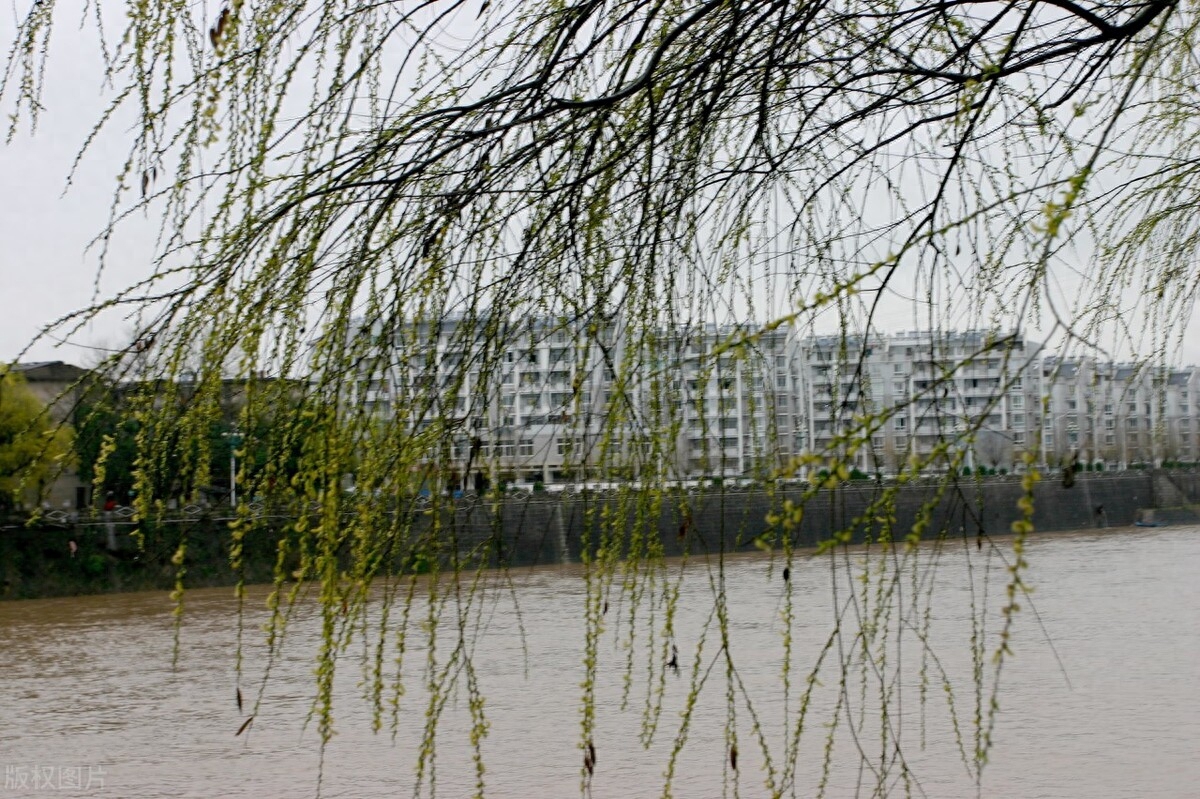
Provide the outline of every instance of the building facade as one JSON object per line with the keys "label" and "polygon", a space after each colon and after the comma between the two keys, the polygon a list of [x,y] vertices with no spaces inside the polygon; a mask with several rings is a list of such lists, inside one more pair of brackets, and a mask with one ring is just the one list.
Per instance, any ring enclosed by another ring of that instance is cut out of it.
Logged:
{"label": "building facade", "polygon": [[[8,368],[23,379],[26,387],[45,407],[48,418],[52,425],[70,427],[74,410],[84,389],[84,381],[89,373],[85,369],[59,361],[12,363]],[[30,487],[22,501],[25,506],[41,505],[44,510],[73,511],[91,507],[91,484],[80,479],[73,459],[66,459],[59,465],[48,485]]]}
{"label": "building facade", "polygon": [[1042,438],[1042,461],[1050,465],[1072,461],[1084,464],[1103,464],[1106,469],[1195,462],[1200,454],[1200,432],[1195,402],[1200,385],[1200,371],[1195,368],[1170,368],[1105,362],[1085,357],[1069,358],[1046,357],[1042,371],[1046,399]]}
{"label": "building facade", "polygon": [[743,326],[676,326],[631,330],[618,319],[599,323],[544,318],[513,321],[455,316],[434,322],[409,324],[375,335],[389,343],[385,351],[363,360],[352,405],[373,416],[409,426],[413,436],[432,435],[431,457],[439,459],[449,484],[466,486],[493,481],[553,485],[621,480],[685,480],[701,476],[739,477],[768,474],[795,452],[796,397],[794,336],[787,329],[767,330]]}
{"label": "building facade", "polygon": [[430,457],[440,462],[450,484],[468,487],[491,481],[552,485],[620,480],[768,479],[799,454],[835,458],[871,476],[957,467],[1009,472],[1031,461],[1052,467],[1074,464],[1110,468],[1194,461],[1200,458],[1197,369],[1143,368],[1054,355],[1018,331],[918,331],[876,336],[801,336],[791,327],[684,325],[633,329],[614,319],[602,323],[546,318],[519,320],[450,317],[432,324],[409,324],[386,335],[388,357],[374,357],[360,376],[353,404],[372,415],[408,425],[413,436],[429,435]]}
{"label": "building facade", "polygon": [[940,333],[926,331],[874,337],[838,336],[811,336],[800,343],[799,398],[803,416],[801,448],[809,452],[835,454],[866,474],[895,474],[905,468],[941,467],[961,461],[967,468],[1010,466],[1030,448],[1037,419],[1029,412],[1037,407],[1040,344],[1015,333],[1000,336],[979,331]]}

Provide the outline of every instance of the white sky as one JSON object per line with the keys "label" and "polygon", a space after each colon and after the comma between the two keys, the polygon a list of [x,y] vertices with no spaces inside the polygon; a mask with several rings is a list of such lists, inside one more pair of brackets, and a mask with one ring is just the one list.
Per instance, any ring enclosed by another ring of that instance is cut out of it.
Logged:
{"label": "white sky", "polygon": [[[91,303],[95,291],[97,256],[84,251],[107,221],[116,175],[125,157],[123,131],[112,128],[82,165],[74,184],[64,192],[71,165],[92,125],[104,109],[98,55],[93,36],[61,23],[54,30],[41,118],[33,136],[25,123],[8,145],[0,143],[0,263],[0,361],[14,360],[46,324]],[[101,282],[102,296],[144,275],[153,243],[153,228],[149,224],[132,226],[110,254],[111,269]],[[93,346],[116,346],[128,339],[133,326],[117,317],[79,332],[76,341]],[[21,360],[61,360],[81,364],[96,360],[96,354],[83,347],[59,346],[48,340],[39,342],[21,356]],[[11,13],[0,16],[0,39],[6,50],[15,30]]]}
{"label": "white sky", "polygon": [[[95,296],[97,252],[85,252],[89,242],[107,222],[115,177],[125,159],[129,131],[112,125],[83,163],[74,184],[64,193],[71,163],[103,107],[104,90],[98,68],[99,58],[92,32],[78,30],[65,14],[54,30],[39,128],[32,136],[24,123],[10,144],[0,144],[0,260],[0,360],[62,360],[83,365],[97,361],[103,348],[118,347],[130,340],[134,324],[116,313],[97,321],[73,336],[73,344],[58,345],[48,338],[28,347],[43,326],[90,303]],[[98,292],[102,297],[147,275],[157,226],[138,219],[114,241]],[[893,332],[914,327],[912,310],[894,305],[879,319],[882,331]],[[7,47],[15,29],[12,12],[0,15],[0,40]],[[1200,342],[1190,336],[1180,355],[1183,362],[1200,362]],[[1038,330],[1026,328],[1028,336],[1038,339]],[[3,106],[6,114],[12,109],[10,101]]]}

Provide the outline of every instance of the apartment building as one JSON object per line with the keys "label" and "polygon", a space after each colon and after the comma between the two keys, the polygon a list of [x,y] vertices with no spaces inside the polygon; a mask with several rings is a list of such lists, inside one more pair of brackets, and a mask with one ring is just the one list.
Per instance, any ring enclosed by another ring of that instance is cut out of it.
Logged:
{"label": "apartment building", "polygon": [[658,332],[636,350],[654,353],[633,368],[629,381],[635,388],[635,404],[647,430],[655,431],[652,438],[675,441],[675,452],[667,472],[671,479],[688,479],[703,476],[729,478],[766,478],[797,452],[797,350],[795,337],[789,328],[770,329],[752,325],[710,325],[675,326]]}
{"label": "apartment building", "polygon": [[796,397],[794,337],[788,329],[766,330],[751,326],[683,325],[631,330],[619,319],[600,322],[542,317],[522,320],[453,316],[435,322],[408,324],[389,332],[376,328],[372,334],[387,345],[363,360],[352,405],[375,417],[404,421],[414,435],[431,434],[431,458],[442,460],[450,483],[470,485],[492,480],[543,485],[641,478],[684,480],[701,476],[738,477],[767,474],[795,452]]}
{"label": "apartment building", "polygon": [[915,331],[886,336],[812,336],[799,343],[799,394],[802,420],[800,449],[812,452],[836,454],[864,473],[894,474],[909,464],[946,465],[961,451],[966,466],[1009,467],[1031,446],[1030,430],[1037,430],[1034,415],[1041,386],[1038,354],[1042,346],[1016,333],[1001,335],[980,331],[951,332]]}
{"label": "apartment building", "polygon": [[459,314],[434,321],[405,324],[386,331],[375,325],[372,333],[383,345],[363,359],[352,404],[377,418],[387,418],[408,426],[412,436],[429,438],[430,461],[436,461],[450,484],[465,485],[497,478],[510,482],[546,483],[566,481],[600,454],[605,408],[613,399],[622,346],[611,324],[596,331],[579,322],[541,318],[516,321],[494,316],[467,316]]}
{"label": "apartment building", "polygon": [[427,435],[431,461],[437,461],[450,484],[470,486],[494,480],[543,485],[619,480],[688,480],[703,477],[766,479],[798,453],[836,455],[866,474],[895,474],[906,468],[941,469],[951,465],[1013,471],[1030,455],[1042,465],[1102,464],[1111,469],[1142,463],[1191,462],[1200,457],[1199,370],[1131,366],[1053,355],[1018,331],[915,331],[873,336],[799,336],[793,328],[732,325],[625,326],[622,320],[511,319],[455,316],[430,323],[408,324],[379,339],[389,342],[362,373],[354,404],[369,414],[407,424],[414,436]]}
{"label": "apartment building", "polygon": [[1069,462],[1102,464],[1107,468],[1125,468],[1131,465],[1157,465],[1167,462],[1195,462],[1200,454],[1200,417],[1196,407],[1200,381],[1200,371],[1193,367],[1181,369],[1105,362],[1085,357],[1068,358],[1046,357],[1042,371],[1047,400],[1042,423],[1042,461],[1049,464]]}

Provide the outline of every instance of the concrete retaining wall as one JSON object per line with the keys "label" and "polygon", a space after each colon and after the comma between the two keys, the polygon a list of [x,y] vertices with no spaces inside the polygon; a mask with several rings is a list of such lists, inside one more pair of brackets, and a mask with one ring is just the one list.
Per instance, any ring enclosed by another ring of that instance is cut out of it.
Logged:
{"label": "concrete retaining wall", "polygon": [[[464,556],[483,556],[511,564],[578,562],[586,550],[593,551],[605,536],[620,540],[623,551],[659,546],[664,555],[741,550],[753,547],[753,540],[767,529],[766,516],[786,501],[803,502],[803,490],[795,488],[775,492],[736,491],[683,494],[667,497],[661,508],[637,508],[610,496],[570,496],[539,494],[524,500],[509,499],[495,512],[483,503],[455,511],[453,525],[457,551]],[[808,498],[802,523],[793,533],[794,546],[813,548],[839,530],[852,528],[854,542],[883,535],[885,527],[877,520],[884,494],[891,492],[893,512],[889,535],[902,540],[924,516],[924,537],[965,534],[970,536],[1007,534],[1020,514],[1017,503],[1023,494],[1019,477],[976,480],[968,478],[943,490],[934,482],[893,487],[868,481],[851,482]],[[1186,473],[1164,475],[1147,471],[1112,474],[1079,473],[1068,487],[1060,476],[1037,483],[1034,493],[1034,527],[1041,532],[1131,526],[1145,508],[1175,506],[1158,513],[1158,518],[1176,523],[1200,520],[1184,503],[1197,501],[1200,491],[1200,474]],[[657,520],[650,538],[637,538],[638,517]],[[1168,479],[1176,494],[1163,489],[1161,480]]]}
{"label": "concrete retaining wall", "polygon": [[[632,496],[537,494],[527,498],[510,497],[499,503],[480,500],[445,502],[436,539],[439,556],[447,564],[456,557],[462,565],[527,565],[578,562],[605,541],[625,555],[659,553],[667,556],[753,550],[755,538],[767,530],[766,518],[787,500],[804,501],[802,486],[775,492],[736,490],[670,494],[658,506]],[[163,526],[147,537],[147,549],[133,547],[124,525],[115,536],[120,545],[111,548],[112,523],[81,523],[45,529],[13,528],[0,530],[0,599],[169,587],[176,571],[169,561],[181,537],[188,540],[188,585],[230,584],[237,578],[228,567],[228,522],[209,516]],[[796,547],[816,547],[838,530],[851,529],[853,542],[880,538],[885,528],[868,510],[891,490],[891,537],[902,540],[925,515],[924,537],[1003,535],[1020,516],[1017,504],[1022,495],[1020,478],[1010,478],[964,479],[943,491],[934,481],[894,487],[869,481],[852,482],[807,498],[802,523],[791,533]],[[1112,474],[1079,473],[1069,487],[1058,477],[1040,482],[1035,489],[1034,527],[1041,532],[1129,526],[1152,508],[1156,521],[1178,524],[1200,522],[1200,472],[1127,472]],[[288,520],[282,517],[253,532],[245,541],[246,576],[249,581],[271,580],[278,537],[295,535]],[[430,507],[411,507],[414,542],[394,542],[387,568],[402,571],[429,567],[425,554],[414,556],[412,543],[430,540]]]}

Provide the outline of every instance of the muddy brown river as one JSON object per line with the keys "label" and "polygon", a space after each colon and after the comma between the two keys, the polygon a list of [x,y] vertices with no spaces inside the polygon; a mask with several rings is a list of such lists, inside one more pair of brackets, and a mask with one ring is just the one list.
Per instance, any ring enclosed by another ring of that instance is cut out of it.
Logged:
{"label": "muddy brown river", "polygon": [[[506,797],[655,797],[782,796],[1187,797],[1200,796],[1200,528],[1167,528],[1037,536],[1028,547],[1030,597],[1021,598],[1000,680],[987,764],[978,778],[973,757],[990,709],[1010,541],[978,549],[973,541],[926,548],[908,565],[882,560],[878,552],[797,558],[784,581],[781,561],[759,553],[713,562],[671,563],[667,581],[649,584],[635,607],[614,588],[598,645],[593,775],[587,783],[580,703],[584,673],[586,584],[580,567],[545,567],[487,574],[469,600],[444,604],[434,652],[427,647],[429,586],[418,585],[411,611],[397,715],[375,733],[360,656],[374,644],[356,635],[337,661],[333,738],[323,752],[312,710],[322,616],[313,601],[300,603],[265,685],[264,588],[251,589],[247,607],[243,675],[235,674],[236,606],[229,588],[190,592],[173,667],[173,623],[167,596],[151,593],[0,603],[0,796],[217,797],[312,797],[469,796]],[[420,759],[428,731],[430,664],[436,681],[458,680],[442,699],[432,758]],[[472,753],[469,675],[483,696],[482,778]],[[679,586],[674,626],[678,671],[666,664],[662,598]],[[713,614],[715,586],[725,585],[724,614]],[[648,735],[646,706],[661,708],[653,736]],[[866,591],[857,577],[864,569],[877,576]],[[384,664],[393,669],[394,642],[388,639]],[[647,628],[658,631],[652,650],[645,647]],[[236,734],[253,711],[254,724]]]}

